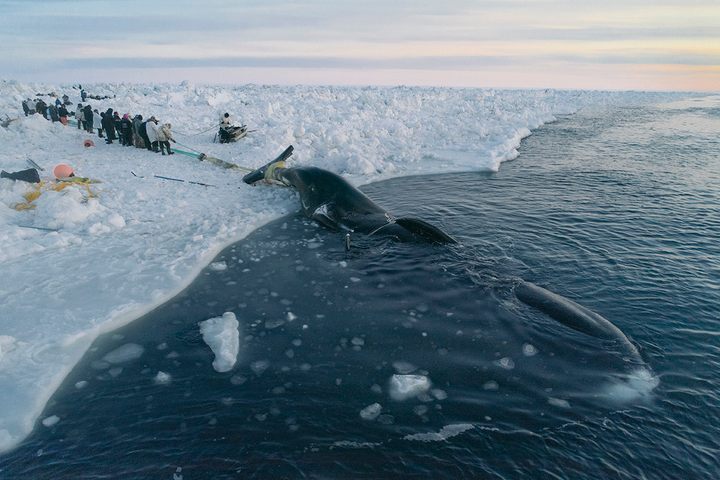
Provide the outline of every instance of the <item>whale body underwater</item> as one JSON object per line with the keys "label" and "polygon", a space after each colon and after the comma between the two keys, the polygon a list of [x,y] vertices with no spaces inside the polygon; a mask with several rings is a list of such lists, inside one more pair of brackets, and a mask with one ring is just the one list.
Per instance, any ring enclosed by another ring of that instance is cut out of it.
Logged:
{"label": "whale body underwater", "polygon": [[[278,157],[264,166],[246,175],[243,179],[248,185],[262,179],[273,180],[295,188],[299,194],[304,215],[334,231],[353,233],[357,232],[369,235],[380,235],[405,242],[427,242],[435,244],[453,244],[458,242],[439,228],[419,219],[407,217],[396,218],[381,207],[339,175],[317,167],[301,166],[285,168],[282,162],[292,154],[294,147],[290,146]],[[635,365],[645,365],[636,347],[620,329],[604,317],[560,295],[521,279],[516,285],[514,291],[516,297],[523,303],[538,310],[558,322],[572,329],[595,338],[614,342],[626,360]]]}

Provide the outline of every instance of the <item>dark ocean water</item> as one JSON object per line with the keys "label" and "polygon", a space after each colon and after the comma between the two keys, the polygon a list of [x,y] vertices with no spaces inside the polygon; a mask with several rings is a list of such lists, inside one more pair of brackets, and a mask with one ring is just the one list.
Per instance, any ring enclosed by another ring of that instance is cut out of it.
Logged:
{"label": "dark ocean water", "polygon": [[[168,303],[126,327],[100,338],[47,405],[43,420],[58,416],[58,423],[39,424],[32,435],[0,461],[1,479],[418,478],[719,478],[720,459],[720,97],[675,104],[583,111],[545,126],[523,141],[518,159],[504,164],[499,173],[465,173],[395,179],[363,187],[368,196],[398,216],[413,215],[434,223],[461,241],[453,247],[395,243],[381,238],[353,237],[349,253],[340,237],[297,215],[276,221],[222,252],[188,289]],[[517,301],[512,291],[519,278],[532,281],[600,313],[624,331],[638,347],[647,367],[628,364],[613,346],[569,329]],[[234,370],[220,374],[212,368],[213,354],[201,337],[197,323],[233,311],[240,324],[240,353]],[[418,375],[432,383],[426,391],[400,402],[391,397],[394,374]],[[127,344],[136,358],[108,365],[105,355]],[[361,410],[378,403],[381,414],[360,416]]]}

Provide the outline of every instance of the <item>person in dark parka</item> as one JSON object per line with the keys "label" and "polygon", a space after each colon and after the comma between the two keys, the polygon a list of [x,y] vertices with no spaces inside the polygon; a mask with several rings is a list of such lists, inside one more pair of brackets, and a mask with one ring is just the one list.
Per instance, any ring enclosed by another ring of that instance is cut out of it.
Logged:
{"label": "person in dark parka", "polygon": [[48,115],[51,121],[54,122],[60,122],[57,107],[52,104],[47,107]]}
{"label": "person in dark parka", "polygon": [[112,116],[114,124],[115,131],[117,135],[119,143],[124,146],[124,140],[121,127],[121,119],[118,112],[116,111],[115,111]]}
{"label": "person in dark parka", "polygon": [[92,105],[88,104],[83,107],[84,119],[84,125],[85,129],[88,133],[92,133],[94,127],[93,124],[93,111],[91,106]]}
{"label": "person in dark parka", "polygon": [[48,119],[47,112],[47,106],[43,100],[39,99],[36,104],[36,109],[37,113],[41,114],[45,119]]}
{"label": "person in dark parka", "polygon": [[141,138],[142,138],[146,149],[152,151],[152,146],[150,140],[147,133],[147,123],[150,120],[143,122],[140,124],[139,131]]}
{"label": "person in dark parka", "polygon": [[145,148],[145,143],[143,137],[140,132],[143,123],[143,119],[142,115],[138,114],[132,119],[134,138],[134,143],[136,148]]}
{"label": "person in dark parka", "polygon": [[107,136],[106,141],[107,144],[112,144],[114,139],[116,140],[114,119],[113,118],[113,112],[112,108],[108,108],[108,110],[102,116],[102,127],[105,131]]}
{"label": "person in dark parka", "polygon": [[68,123],[68,117],[69,113],[64,104],[61,104],[57,109],[57,113],[59,120],[63,125],[67,125]]}
{"label": "person in dark parka", "polygon": [[133,146],[133,126],[132,122],[128,113],[125,113],[120,123],[121,127],[122,137],[122,145],[127,146]]}

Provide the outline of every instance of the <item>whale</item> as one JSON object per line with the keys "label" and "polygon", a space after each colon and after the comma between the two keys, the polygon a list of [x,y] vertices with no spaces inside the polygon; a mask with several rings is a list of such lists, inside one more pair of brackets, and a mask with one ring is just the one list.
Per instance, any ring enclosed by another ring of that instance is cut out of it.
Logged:
{"label": "whale", "polygon": [[[400,241],[420,241],[438,244],[457,244],[455,239],[437,227],[417,218],[395,218],[343,178],[335,173],[314,166],[285,167],[284,161],[292,155],[294,147],[290,146],[275,159],[243,177],[243,181],[249,184],[262,180],[275,181],[295,188],[299,194],[303,212],[308,217],[334,231],[363,233],[369,235],[386,235]],[[520,279],[515,285],[514,294],[519,301],[545,314],[562,325],[589,336],[615,343],[625,358],[632,364],[644,365],[637,348],[619,328],[606,318],[571,300],[528,281]]]}
{"label": "whale", "polygon": [[571,300],[528,281],[520,280],[514,291],[516,297],[523,303],[540,311],[559,323],[589,336],[615,343],[621,353],[630,363],[640,365],[644,364],[636,347],[620,329],[607,319],[595,312]]}
{"label": "whale", "polygon": [[309,217],[331,230],[363,233],[369,235],[379,235],[393,237],[400,241],[425,241],[438,244],[456,243],[456,240],[436,226],[417,218],[405,217],[396,218],[374,202],[342,177],[332,172],[315,167],[294,167],[275,172],[276,179],[293,186],[299,193],[303,212]]}
{"label": "whale", "polygon": [[313,166],[284,167],[284,161],[293,153],[293,147],[289,146],[283,153],[267,164],[243,177],[245,183],[252,184],[262,179],[275,181],[295,188],[299,195],[304,214],[330,230],[351,233],[357,232],[369,235],[388,236],[400,241],[413,241],[440,244],[457,243],[455,239],[439,228],[421,219],[409,217],[395,217],[374,202],[359,190],[338,174]]}

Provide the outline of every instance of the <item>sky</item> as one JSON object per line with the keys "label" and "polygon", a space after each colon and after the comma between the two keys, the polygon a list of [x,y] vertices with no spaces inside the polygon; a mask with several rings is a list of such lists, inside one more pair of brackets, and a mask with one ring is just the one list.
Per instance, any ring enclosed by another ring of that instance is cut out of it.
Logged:
{"label": "sky", "polygon": [[720,91],[720,0],[359,0],[324,0],[302,1],[278,0],[0,0],[0,79],[60,83],[133,82],[189,82],[221,84],[400,85],[469,87],[645,90]]}

